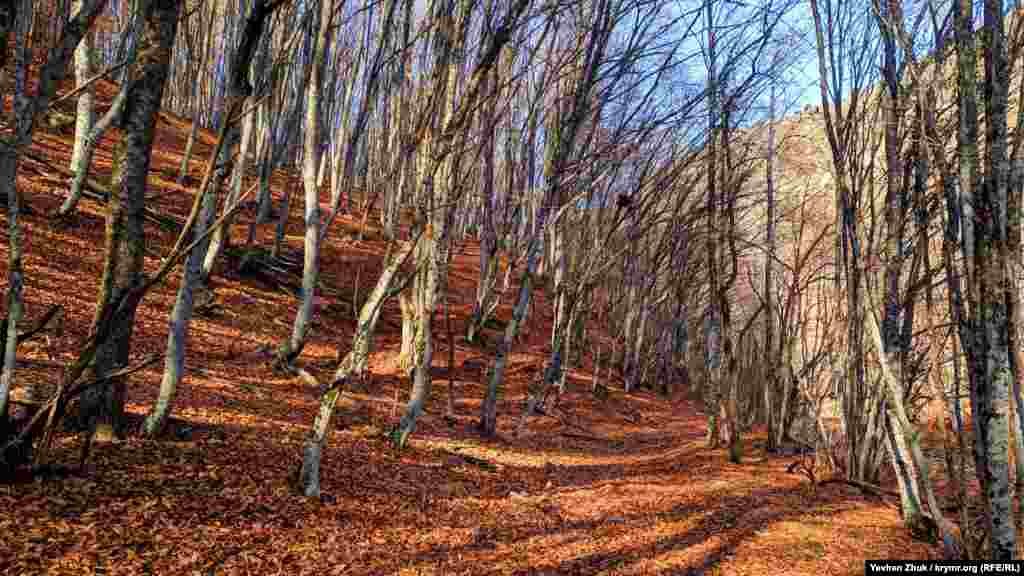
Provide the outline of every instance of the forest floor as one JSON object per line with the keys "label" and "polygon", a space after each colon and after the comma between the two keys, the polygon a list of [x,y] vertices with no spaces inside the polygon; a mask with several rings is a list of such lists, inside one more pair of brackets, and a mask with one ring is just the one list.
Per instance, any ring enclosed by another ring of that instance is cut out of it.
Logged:
{"label": "forest floor", "polygon": [[[802,574],[863,574],[864,559],[936,557],[934,546],[912,540],[901,524],[895,501],[870,498],[851,487],[835,484],[811,490],[805,477],[785,471],[794,458],[767,456],[756,433],[742,465],[729,464],[723,451],[703,448],[704,419],[697,404],[682,395],[670,399],[642,391],[627,396],[613,379],[607,399],[590,394],[590,351],[569,377],[569,393],[560,398],[560,417],[533,416],[520,436],[515,430],[528,384],[543,367],[552,315],[541,290],[523,341],[513,351],[499,414],[499,438],[484,440],[474,430],[484,386],[473,359],[490,357],[492,348],[470,345],[457,336],[454,367],[449,367],[447,333],[443,314],[436,323],[434,398],[406,449],[398,451],[383,437],[398,417],[410,386],[394,368],[400,337],[400,314],[395,301],[386,306],[377,332],[368,385],[345,393],[324,458],[320,501],[297,496],[291,482],[318,399],[314,386],[272,371],[265,352],[288,335],[299,302],[284,276],[240,275],[235,252],[218,269],[213,286],[217,305],[193,320],[186,361],[187,369],[168,434],[152,441],[132,432],[121,442],[96,446],[84,475],[0,486],[0,574]],[[67,180],[54,166],[67,167],[73,136],[68,133],[38,132],[29,158],[22,158],[19,183],[35,213],[25,218],[27,328],[53,303],[66,307],[65,330],[51,349],[29,341],[19,352],[18,380],[51,387],[86,336],[98,290],[103,255],[104,207],[84,199],[74,224],[57,226],[45,216],[64,198]],[[379,273],[384,242],[354,240],[336,225],[323,248],[324,295],[301,362],[322,380],[329,375],[338,351],[347,352],[353,331],[353,290],[365,295]],[[193,191],[173,183],[189,124],[165,115],[161,119],[150,177],[149,208],[184,221]],[[180,273],[146,297],[138,316],[131,354],[135,360],[165,349],[168,319]],[[451,323],[459,335],[470,312],[478,270],[478,246],[460,242],[451,269]],[[157,397],[162,361],[130,376],[129,409],[135,426]],[[274,179],[276,196],[293,187],[285,260],[301,262],[301,189],[296,178],[279,172]],[[149,225],[146,271],[152,273],[175,239],[176,231]],[[73,433],[58,437],[50,460],[70,466],[77,462],[78,439]],[[191,180],[198,183],[213,139],[204,132],[191,165]],[[113,138],[109,134],[97,154],[93,172],[100,181],[109,173]],[[455,386],[457,417],[451,422],[443,414],[450,378]],[[233,234],[244,239],[252,212],[246,211]],[[274,224],[260,226],[257,239],[269,246]],[[101,83],[101,101],[109,101],[111,85]],[[498,318],[509,318],[510,306],[502,305]],[[358,220],[342,215],[342,224],[356,225]]]}

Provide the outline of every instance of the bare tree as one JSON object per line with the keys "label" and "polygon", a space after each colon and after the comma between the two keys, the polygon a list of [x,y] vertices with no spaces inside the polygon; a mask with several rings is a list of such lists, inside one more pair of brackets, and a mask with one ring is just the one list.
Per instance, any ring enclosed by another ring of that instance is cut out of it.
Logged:
{"label": "bare tree", "polygon": [[[142,266],[145,246],[144,217],[146,182],[157,117],[167,76],[180,7],[176,0],[156,0],[140,6],[143,30],[140,38],[139,55],[130,72],[125,112],[119,122],[123,135],[115,150],[108,211],[104,269],[94,321],[94,331],[104,324],[116,326],[98,343],[93,370],[97,378],[128,364],[135,316],[139,301],[123,297],[144,283]],[[88,443],[95,438],[106,439],[120,433],[126,393],[126,383],[122,377],[90,390],[82,397],[82,415],[88,430]]]}
{"label": "bare tree", "polygon": [[[192,234],[196,246],[188,253],[184,272],[171,315],[163,375],[159,395],[143,426],[144,432],[153,437],[161,432],[171,411],[183,373],[186,340],[193,309],[193,294],[201,278],[201,265],[208,249],[207,231],[212,223],[215,212],[215,201],[214,188],[220,185],[228,168],[229,146],[222,146],[216,169],[217,175],[204,189],[197,191],[202,206]],[[244,32],[234,56],[233,74],[229,86],[227,114],[222,119],[221,133],[231,131],[238,120],[237,116],[253,90],[246,78],[251,57],[262,34],[265,20],[280,3],[260,0],[253,7],[247,19]],[[224,213],[229,214],[236,210],[239,199],[237,193],[229,196]]]}
{"label": "bare tree", "polygon": [[[861,5],[843,0],[811,0],[819,65],[821,109],[832,158],[837,227],[835,250],[836,269],[835,282],[837,293],[845,296],[847,320],[846,348],[838,360],[844,375],[841,397],[847,446],[847,475],[854,480],[873,480],[877,472],[878,454],[883,447],[882,420],[878,418],[883,398],[865,378],[863,298],[864,294],[863,235],[857,214],[873,171],[877,138],[871,130],[878,108],[870,105],[871,65],[877,51],[877,39],[868,23],[870,13]],[[822,17],[823,11],[833,16],[826,24]]]}
{"label": "bare tree", "polygon": [[[20,216],[24,209],[28,209],[22,192],[17,188],[16,181],[19,156],[31,143],[36,122],[47,108],[64,76],[75,49],[102,8],[104,2],[93,0],[83,3],[82,7],[64,26],[39,72],[39,81],[34,95],[28,92],[26,82],[31,54],[27,43],[28,25],[33,14],[23,11],[19,14],[13,2],[5,5],[5,25],[14,27],[16,42],[13,116],[11,124],[15,130],[12,137],[0,140],[0,192],[7,198],[9,251],[8,260],[8,287],[6,297],[6,313],[0,333],[2,348],[2,364],[0,368],[0,441],[6,441],[11,432],[8,421],[9,401],[10,394],[15,385],[15,357],[18,339],[18,324],[23,314],[23,299],[24,273],[22,263],[23,252]],[[7,44],[0,48],[0,60],[6,60]],[[11,29],[4,27],[2,35],[5,40]]]}
{"label": "bare tree", "polygon": [[334,13],[332,0],[321,0],[319,17],[314,28],[318,31],[312,46],[314,55],[309,64],[310,68],[309,79],[306,88],[306,106],[304,122],[302,177],[304,194],[304,223],[305,229],[302,297],[299,309],[296,315],[290,337],[282,343],[278,354],[281,365],[289,365],[300,355],[305,343],[308,326],[312,318],[315,293],[319,278],[320,238],[321,221],[317,172],[321,152],[319,147],[321,72],[331,31],[331,23]]}

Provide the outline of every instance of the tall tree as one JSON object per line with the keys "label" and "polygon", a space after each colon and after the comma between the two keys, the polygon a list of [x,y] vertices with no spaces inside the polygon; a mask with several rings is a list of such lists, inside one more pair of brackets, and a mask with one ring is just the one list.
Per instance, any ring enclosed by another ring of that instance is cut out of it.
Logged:
{"label": "tall tree", "polygon": [[[962,219],[962,251],[967,262],[968,341],[963,343],[967,355],[976,446],[976,472],[986,500],[987,530],[991,543],[991,557],[995,560],[1010,560],[1016,557],[1016,538],[1009,481],[1009,392],[1013,379],[1008,350],[1009,311],[1006,294],[1009,283],[1008,222],[1008,182],[1007,111],[1009,79],[1002,0],[988,0],[984,3],[983,28],[975,35],[973,1],[959,0],[953,8],[958,59],[959,126],[958,141]],[[979,112],[976,75],[978,54],[976,41],[979,37],[981,41],[981,56],[984,66],[982,94],[985,115],[984,156],[978,154]]]}
{"label": "tall tree", "polygon": [[840,396],[843,423],[847,441],[847,475],[854,480],[875,480],[883,447],[883,395],[865,376],[864,316],[864,229],[857,215],[871,180],[878,141],[872,129],[878,109],[870,105],[869,85],[875,80],[871,73],[878,50],[877,35],[869,24],[870,12],[863,4],[846,0],[810,0],[817,49],[821,111],[832,160],[831,166],[837,227],[834,250],[835,270],[834,280],[837,298],[845,299],[846,319],[845,349],[839,356],[837,372],[842,371]]}
{"label": "tall tree", "polygon": [[[97,345],[93,370],[97,378],[104,378],[107,373],[127,365],[139,298],[126,297],[144,284],[143,261],[145,250],[144,216],[146,185],[157,118],[167,78],[180,9],[179,0],[144,0],[139,3],[142,25],[137,59],[132,63],[128,78],[129,85],[124,112],[118,122],[123,133],[115,148],[106,226],[104,269],[93,324],[94,333],[109,332]],[[119,377],[88,390],[82,397],[82,413],[90,444],[95,438],[108,439],[120,432],[127,388],[124,377]]]}
{"label": "tall tree", "polygon": [[[173,406],[179,384],[183,374],[186,339],[193,309],[193,294],[201,278],[201,266],[208,247],[207,231],[213,220],[215,205],[214,189],[220,186],[224,179],[224,173],[230,166],[231,147],[221,144],[220,158],[216,159],[216,173],[211,182],[204,182],[205,187],[197,191],[202,205],[192,235],[192,241],[195,245],[187,256],[184,272],[171,315],[163,375],[158,399],[146,419],[143,427],[146,434],[155,436],[161,432]],[[244,105],[253,90],[247,79],[248,70],[252,55],[263,32],[264,21],[280,3],[267,0],[256,0],[247,20],[239,45],[234,54],[233,72],[229,86],[227,113],[222,118],[221,134],[235,130]],[[236,210],[239,199],[237,194],[232,194],[224,205],[225,213],[230,215]]]}
{"label": "tall tree", "polygon": [[316,287],[319,281],[320,238],[321,220],[317,173],[321,150],[319,136],[320,125],[321,75],[332,27],[333,11],[333,0],[320,0],[318,17],[314,28],[317,32],[312,47],[314,57],[309,61],[310,71],[305,93],[306,103],[304,123],[302,177],[304,196],[304,257],[301,304],[294,320],[291,336],[282,343],[278,354],[282,365],[290,365],[301,353],[306,341],[308,327],[312,319]]}
{"label": "tall tree", "polygon": [[[24,273],[22,263],[23,250],[20,219],[23,209],[27,208],[23,194],[16,185],[19,156],[31,143],[36,122],[48,106],[65,76],[67,68],[76,47],[87,32],[104,5],[103,0],[86,0],[78,12],[67,21],[39,72],[39,80],[34,93],[28,91],[26,82],[31,55],[28,45],[28,25],[33,14],[16,10],[14,2],[6,3],[1,9],[0,37],[5,40],[13,27],[16,41],[13,115],[11,124],[14,128],[12,137],[0,139],[0,194],[7,200],[9,249],[7,273],[6,312],[0,334],[2,349],[2,364],[0,368],[0,442],[5,441],[10,431],[8,426],[9,396],[15,385],[15,355],[17,347],[18,325],[23,313],[23,301]],[[0,61],[6,60],[8,48],[6,42],[0,49]]]}

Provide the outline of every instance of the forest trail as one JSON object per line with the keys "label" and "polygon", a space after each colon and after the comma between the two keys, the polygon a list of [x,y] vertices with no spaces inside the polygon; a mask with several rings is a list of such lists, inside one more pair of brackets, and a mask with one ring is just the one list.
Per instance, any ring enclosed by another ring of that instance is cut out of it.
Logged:
{"label": "forest trail", "polygon": [[[521,436],[515,432],[527,386],[542,368],[550,333],[551,309],[540,290],[523,340],[514,348],[498,414],[499,438],[485,441],[474,431],[484,387],[471,359],[490,358],[491,348],[469,345],[458,336],[470,312],[477,276],[478,246],[459,242],[451,271],[451,320],[456,338],[455,365],[448,367],[448,337],[443,313],[437,319],[433,400],[406,449],[398,452],[385,438],[408,392],[408,380],[393,369],[401,335],[397,301],[385,305],[365,388],[346,391],[325,453],[320,502],[297,496],[291,483],[318,398],[315,387],[272,371],[267,351],[287,335],[299,301],[289,289],[290,276],[241,275],[233,252],[214,278],[214,306],[193,321],[186,362],[187,370],[169,432],[156,442],[132,434],[120,443],[97,446],[85,476],[0,486],[0,530],[18,537],[0,543],[0,574],[781,574],[862,574],[865,558],[928,558],[938,553],[931,546],[911,540],[892,503],[873,500],[848,487],[831,484],[812,493],[805,478],[785,471],[792,458],[766,457],[755,433],[743,465],[728,464],[724,453],[703,448],[704,419],[690,399],[660,397],[645,391],[626,396],[613,378],[608,397],[599,401],[590,392],[590,353],[586,353],[555,413],[531,418]],[[61,202],[67,183],[46,162],[66,167],[71,149],[71,135],[40,133],[18,176],[35,214],[26,218],[27,327],[53,303],[66,307],[66,323],[55,357],[27,344],[17,375],[24,382],[53,383],[87,333],[102,265],[103,207],[86,199],[74,224],[58,228],[44,216]],[[379,273],[384,242],[354,240],[333,227],[323,251],[324,294],[301,362],[322,381],[351,343],[353,287],[365,296]],[[191,191],[172,183],[188,124],[162,116],[150,177],[150,208],[183,219],[191,203]],[[176,274],[143,301],[133,342],[133,359],[164,351],[168,317],[181,274]],[[158,391],[162,362],[131,376],[129,407],[136,422],[147,411]],[[152,272],[175,238],[175,230],[148,227],[147,271]],[[294,192],[284,260],[301,261],[301,201]],[[78,438],[66,433],[58,438],[51,460],[65,465],[77,461]],[[97,151],[95,174],[109,174],[113,130]],[[211,141],[208,133],[198,144],[191,174],[198,181]],[[442,416],[450,376],[455,384],[457,415],[453,421]],[[281,172],[273,178],[276,196],[297,182]],[[243,239],[253,213],[246,211],[233,234]],[[264,246],[274,231],[271,223],[257,231]],[[511,312],[505,298],[497,317],[507,319]],[[340,216],[339,220],[355,227],[361,218]]]}

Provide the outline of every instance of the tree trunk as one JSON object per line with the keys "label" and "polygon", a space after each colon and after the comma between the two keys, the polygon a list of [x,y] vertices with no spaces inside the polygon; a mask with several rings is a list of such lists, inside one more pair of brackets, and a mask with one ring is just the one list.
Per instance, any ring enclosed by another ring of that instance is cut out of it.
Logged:
{"label": "tree trunk", "polygon": [[[0,370],[0,443],[6,442],[6,427],[9,411],[9,396],[15,385],[15,376],[18,326],[24,314],[23,295],[23,280],[21,225],[19,218],[21,209],[20,195],[14,190],[9,189],[7,195],[9,253],[8,258],[8,287],[6,297],[6,313],[2,325],[6,332],[3,336],[4,348]],[[4,182],[14,182],[16,171],[15,156],[0,153],[0,178]]]}
{"label": "tree trunk", "polygon": [[438,249],[436,245],[438,241],[432,229],[432,225],[428,223],[418,247],[417,267],[413,298],[415,302],[416,314],[414,328],[412,363],[413,369],[413,385],[410,399],[401,420],[392,434],[392,439],[398,448],[404,447],[410,435],[414,432],[417,419],[422,413],[429,398],[432,381],[431,372],[433,348],[432,331],[432,324],[439,277],[438,263],[436,258]]}
{"label": "tree trunk", "polygon": [[291,336],[283,343],[279,352],[279,359],[282,364],[290,365],[301,353],[306,341],[306,333],[312,317],[315,292],[319,277],[320,237],[321,223],[317,174],[319,154],[320,98],[321,81],[320,72],[325,56],[331,27],[332,5],[331,0],[321,0],[318,33],[314,46],[315,54],[310,64],[309,82],[306,88],[306,104],[304,130],[304,148],[302,169],[304,196],[304,255],[302,289],[302,300],[294,321]]}
{"label": "tree trunk", "polygon": [[410,294],[404,292],[399,295],[399,300],[402,319],[402,332],[401,345],[398,362],[398,366],[401,373],[408,373],[413,365],[414,342],[416,333],[416,323],[417,311],[414,298]]}
{"label": "tree trunk", "polygon": [[[889,361],[885,359],[881,364],[884,389],[888,410],[888,432],[893,435],[889,444],[894,459],[902,461],[902,466],[896,466],[897,472],[904,468],[905,472],[901,480],[901,500],[905,500],[904,509],[910,512],[910,517],[903,518],[907,522],[912,522],[914,518],[922,512],[922,505],[927,506],[928,513],[941,532],[949,531],[943,520],[943,514],[934,495],[929,472],[929,461],[921,450],[919,436],[906,413],[902,387]],[[881,349],[884,345],[882,329],[877,322],[872,322],[875,344]]]}
{"label": "tree trunk", "polygon": [[[23,280],[20,212],[27,207],[23,193],[16,186],[19,154],[31,144],[36,120],[47,109],[52,98],[63,79],[75,49],[103,7],[102,0],[84,0],[82,8],[66,23],[60,37],[49,53],[46,61],[39,71],[39,80],[35,94],[28,94],[26,84],[30,55],[27,39],[30,14],[17,15],[17,3],[9,3],[0,28],[0,40],[5,42],[0,48],[0,62],[7,60],[7,37],[14,28],[16,52],[15,89],[13,94],[14,124],[13,138],[0,140],[0,197],[6,197],[8,209],[8,233],[9,239],[6,329],[8,335],[17,335],[17,325],[23,313]],[[0,368],[0,433],[4,433],[8,409],[9,395],[15,384],[15,367],[16,337],[7,337],[4,343],[3,364]],[[0,443],[6,439],[0,436]]]}
{"label": "tree trunk", "polygon": [[773,271],[775,264],[776,245],[775,230],[775,189],[774,166],[776,153],[775,146],[776,128],[775,123],[776,85],[772,82],[769,104],[769,115],[768,138],[766,157],[766,192],[767,196],[766,233],[767,249],[764,260],[764,279],[763,288],[765,307],[765,378],[763,384],[763,393],[765,422],[767,426],[767,450],[777,449],[774,429],[777,424],[773,408],[776,404],[774,395],[778,392],[777,365],[777,357],[775,353],[775,327],[776,313],[774,299]]}
{"label": "tree trunk", "polygon": [[[493,161],[493,126],[486,132],[491,153],[485,156],[484,162],[482,195],[480,208],[480,237],[479,280],[473,309],[466,331],[466,339],[473,343],[476,339],[479,331],[490,317],[497,305],[496,291],[498,274],[497,239],[493,217],[493,192],[494,188]],[[485,122],[491,122],[489,116],[485,116]]]}
{"label": "tree trunk", "polygon": [[[10,28],[14,28],[17,50],[16,54],[14,102],[20,113],[15,116],[16,129],[21,137],[16,142],[0,141],[0,189],[6,197],[8,216],[8,285],[6,295],[6,313],[0,328],[4,330],[0,364],[0,443],[6,443],[15,430],[9,421],[9,400],[16,383],[17,330],[24,313],[23,289],[24,285],[22,257],[23,253],[21,225],[19,218],[21,214],[22,195],[17,186],[18,152],[17,144],[27,148],[31,141],[33,111],[29,105],[28,95],[24,93],[29,64],[28,43],[28,21],[32,14],[18,14],[18,2],[11,2],[7,7],[9,19],[5,20],[2,39],[6,42]],[[7,43],[0,47],[0,54],[6,59]],[[0,455],[5,461],[8,455],[4,449]],[[30,396],[35,396],[30,389]]]}
{"label": "tree trunk", "polygon": [[199,114],[195,113],[192,118],[192,123],[179,167],[178,175],[175,181],[180,185],[184,185],[185,179],[189,171],[189,166],[195,142],[199,128]]}
{"label": "tree trunk", "polygon": [[[225,156],[224,163],[231,168],[231,177],[228,194],[223,203],[223,210],[225,214],[236,205],[241,193],[243,176],[248,166],[246,159],[252,142],[256,115],[252,111],[242,120],[241,137],[238,156],[232,167],[230,155]],[[200,276],[205,280],[209,278],[216,262],[230,244],[231,228],[235,220],[234,216],[228,215],[215,229],[209,242],[209,247],[205,254]],[[227,150],[233,146],[226,146]],[[228,121],[235,122],[234,118]]]}
{"label": "tree trunk", "polygon": [[[886,427],[888,440],[886,444],[898,481],[904,522],[909,528],[917,525],[923,512],[917,466],[910,459],[905,435],[908,431],[902,429],[894,414],[898,407],[891,405],[895,402],[904,403],[903,363],[906,359],[900,326],[904,306],[913,306],[913,302],[901,302],[900,280],[904,261],[903,241],[906,210],[903,201],[901,156],[901,101],[899,92],[900,72],[897,67],[895,38],[891,27],[882,22],[879,26],[883,41],[883,77],[885,85],[883,103],[885,122],[884,142],[886,173],[885,221],[886,231],[884,250],[885,263],[883,313],[880,341],[884,356],[883,360],[891,375],[892,380],[887,411]],[[888,2],[888,14],[879,17],[892,22],[902,22],[902,14],[898,2]]]}
{"label": "tree trunk", "polygon": [[983,403],[976,412],[983,435],[983,447],[987,451],[984,489],[991,506],[991,540],[993,560],[1006,561],[1016,559],[1016,536],[1009,476],[1010,391],[1013,385],[1013,375],[1010,365],[1009,330],[1012,326],[1006,292],[1009,286],[1010,258],[1008,247],[1008,133],[1007,120],[1009,77],[1003,5],[1002,0],[990,0],[985,3],[983,52],[985,65],[986,183],[981,187],[977,213],[975,259],[979,286],[980,308],[976,317],[984,353],[977,356],[979,398]]}
{"label": "tree trunk", "polygon": [[[123,135],[115,150],[106,229],[106,258],[94,326],[95,330],[105,321],[114,321],[115,328],[98,346],[93,370],[97,378],[127,365],[138,299],[128,299],[122,302],[122,295],[139,287],[143,281],[143,258],[145,250],[144,217],[146,184],[157,118],[168,73],[180,5],[177,0],[154,0],[143,7],[142,31],[137,59],[131,71],[125,113],[120,121]],[[89,390],[82,396],[82,413],[86,421],[90,443],[93,438],[108,439],[120,433],[127,387],[123,376]],[[110,309],[113,304],[119,302],[117,309]]]}
{"label": "tree trunk", "polygon": [[[184,359],[189,327],[193,312],[193,294],[196,287],[200,285],[202,271],[201,266],[208,247],[209,239],[204,239],[187,256],[184,273],[177,294],[171,317],[165,355],[164,370],[158,397],[143,424],[143,431],[147,436],[156,437],[161,433],[173,408],[177,393],[177,389],[184,375]],[[201,191],[203,198],[201,211],[193,232],[193,240],[204,238],[215,214],[216,206],[214,191],[214,184]],[[222,150],[223,155],[229,154],[227,145]],[[214,178],[215,183],[223,178]]]}
{"label": "tree trunk", "polygon": [[280,257],[284,239],[287,224],[291,209],[290,204],[290,200],[292,185],[287,185],[284,191],[279,210],[280,210],[275,227],[274,241],[272,246],[271,253],[272,257],[276,258]]}
{"label": "tree trunk", "polygon": [[[88,137],[95,121],[95,88],[91,85],[79,94],[77,102],[74,145],[70,162],[70,169],[75,172],[87,172],[89,156],[85,154]],[[94,67],[92,54],[93,50],[92,34],[87,32],[74,52],[74,68],[76,80],[76,88],[80,88],[91,79]],[[82,6],[82,0],[73,0],[71,4],[72,11],[79,11]]]}
{"label": "tree trunk", "polygon": [[721,354],[722,322],[720,272],[721,263],[719,241],[719,206],[718,179],[719,161],[717,152],[720,117],[716,53],[717,49],[714,16],[714,4],[709,2],[705,6],[708,41],[707,46],[709,64],[707,86],[709,102],[707,154],[706,163],[707,187],[706,211],[708,238],[707,266],[709,278],[709,294],[710,302],[704,324],[705,356],[705,378],[704,406],[707,419],[707,448],[712,449],[719,447],[719,419],[722,383]]}
{"label": "tree trunk", "polygon": [[386,257],[386,264],[374,288],[362,306],[359,316],[357,330],[353,337],[352,347],[339,365],[328,388],[321,394],[319,408],[312,427],[304,443],[302,464],[299,475],[299,486],[305,496],[316,497],[320,496],[320,466],[323,448],[331,429],[337,401],[344,388],[351,380],[363,378],[367,368],[367,362],[376,325],[382,307],[386,299],[392,295],[392,285],[399,269],[414,246],[410,244]]}
{"label": "tree trunk", "polygon": [[495,354],[494,366],[491,372],[485,397],[481,406],[480,429],[482,435],[489,437],[496,435],[496,413],[497,401],[502,389],[507,357],[523,323],[532,294],[532,277],[535,271],[539,252],[538,237],[543,229],[543,222],[546,212],[542,212],[539,221],[541,225],[527,246],[527,264],[521,275],[519,292],[511,320],[506,326],[503,337],[498,343]]}
{"label": "tree trunk", "polygon": [[[105,115],[92,127],[90,132],[83,137],[82,149],[76,164],[71,168],[74,172],[71,182],[68,196],[56,212],[61,216],[69,216],[75,211],[82,195],[94,152],[103,136],[116,119],[123,113],[125,103],[127,99],[127,82],[121,89]],[[79,144],[76,139],[76,149]]]}

